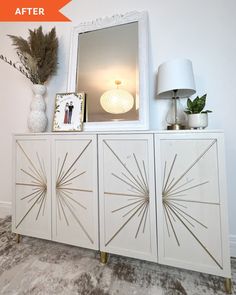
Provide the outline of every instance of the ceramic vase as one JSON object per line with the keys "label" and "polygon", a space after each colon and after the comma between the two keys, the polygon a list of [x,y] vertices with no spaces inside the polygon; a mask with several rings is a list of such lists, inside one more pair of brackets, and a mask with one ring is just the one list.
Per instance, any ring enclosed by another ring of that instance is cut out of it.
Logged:
{"label": "ceramic vase", "polygon": [[47,121],[46,110],[46,104],[43,95],[45,94],[46,90],[46,86],[39,84],[33,84],[32,88],[34,95],[30,105],[30,113],[28,117],[28,127],[31,132],[35,132],[35,133],[39,132],[43,132],[46,130],[48,119]]}
{"label": "ceramic vase", "polygon": [[199,113],[197,114],[188,114],[188,125],[190,129],[203,129],[207,127],[208,125],[208,114],[206,113]]}

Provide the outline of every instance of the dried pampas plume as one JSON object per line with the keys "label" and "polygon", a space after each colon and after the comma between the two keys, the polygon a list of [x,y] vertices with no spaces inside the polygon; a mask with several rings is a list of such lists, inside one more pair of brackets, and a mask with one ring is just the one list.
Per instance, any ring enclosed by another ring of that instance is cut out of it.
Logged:
{"label": "dried pampas plume", "polygon": [[13,62],[2,55],[0,55],[0,59],[1,59],[11,65],[19,71],[29,79],[30,79],[33,84],[44,84],[52,75],[56,73],[57,68],[58,48],[58,40],[56,36],[56,31],[54,27],[48,34],[44,34],[42,30],[42,25],[37,29],[33,30],[29,30],[29,36],[27,40],[21,37],[16,36],[12,35],[8,35],[12,40],[17,52],[20,62]]}

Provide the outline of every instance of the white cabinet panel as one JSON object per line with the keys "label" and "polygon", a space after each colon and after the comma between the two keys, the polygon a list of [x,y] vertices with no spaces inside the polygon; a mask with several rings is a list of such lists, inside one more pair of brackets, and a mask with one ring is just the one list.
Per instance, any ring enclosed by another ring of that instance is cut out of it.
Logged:
{"label": "white cabinet panel", "polygon": [[92,249],[98,249],[98,213],[97,180],[97,147],[96,136],[90,136],[82,135],[73,137],[69,136],[55,136],[53,139],[52,177],[53,193],[52,211],[53,215],[52,219],[53,223],[53,240]]}
{"label": "white cabinet panel", "polygon": [[159,184],[157,193],[159,207],[158,205],[159,259],[160,263],[187,268],[204,272],[220,275],[230,276],[227,223],[225,212],[225,200],[226,198],[224,172],[222,153],[222,138],[210,134],[196,135],[183,135],[156,135],[156,183]]}
{"label": "white cabinet panel", "polygon": [[51,192],[50,180],[51,176],[50,169],[50,147],[48,137],[20,137],[15,137],[14,144],[14,155],[15,159],[14,174],[14,186],[13,209],[13,231],[20,234],[34,236],[47,239],[51,239],[51,197],[50,190]]}
{"label": "white cabinet panel", "polygon": [[157,261],[156,232],[155,203],[154,172],[153,137],[151,134],[141,134],[137,135],[133,134],[125,135],[104,135],[99,136],[99,165],[100,187],[99,191],[100,205],[100,249],[106,252],[119,254],[153,261]]}

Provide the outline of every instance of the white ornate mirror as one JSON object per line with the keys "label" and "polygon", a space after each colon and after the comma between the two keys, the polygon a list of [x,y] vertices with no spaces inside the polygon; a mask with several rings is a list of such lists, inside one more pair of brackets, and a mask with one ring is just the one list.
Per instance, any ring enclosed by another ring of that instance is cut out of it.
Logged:
{"label": "white ornate mirror", "polygon": [[117,15],[81,24],[73,29],[71,43],[71,48],[68,83],[68,92],[86,92],[86,122],[84,125],[84,131],[115,130],[141,130],[148,129],[149,125],[149,102],[148,79],[148,47],[147,16],[147,12],[131,12],[124,15]]}

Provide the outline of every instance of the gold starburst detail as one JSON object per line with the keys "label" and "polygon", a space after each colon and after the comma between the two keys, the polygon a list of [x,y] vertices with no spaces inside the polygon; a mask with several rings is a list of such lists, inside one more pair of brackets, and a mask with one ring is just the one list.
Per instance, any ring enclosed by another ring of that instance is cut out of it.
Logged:
{"label": "gold starburst detail", "polygon": [[162,199],[165,222],[169,238],[172,232],[175,239],[178,246],[180,246],[180,239],[177,232],[175,227],[175,223],[180,222],[184,227],[188,231],[211,258],[222,270],[223,268],[217,260],[210,252],[207,248],[200,240],[194,232],[194,229],[196,224],[200,225],[203,229],[208,230],[207,226],[203,224],[200,220],[194,217],[187,213],[188,209],[183,203],[197,203],[211,205],[215,205],[219,206],[219,203],[208,202],[195,200],[189,200],[185,197],[188,192],[199,187],[207,185],[210,181],[207,181],[195,184],[193,179],[188,180],[181,184],[181,182],[183,179],[195,166],[212,147],[216,142],[214,139],[212,142],[186,170],[176,179],[172,175],[173,169],[175,165],[177,159],[177,155],[176,153],[170,166],[169,171],[167,171],[167,163],[165,160],[163,176],[162,195]]}
{"label": "gold starburst detail", "polygon": [[124,206],[114,209],[111,213],[115,213],[119,211],[124,210],[123,218],[127,218],[126,220],[105,244],[106,247],[120,232],[134,217],[138,217],[139,221],[135,235],[135,238],[137,238],[141,228],[143,233],[145,232],[146,223],[149,209],[149,194],[148,179],[145,164],[143,160],[141,166],[138,161],[136,156],[133,152],[133,159],[135,163],[137,174],[135,175],[131,171],[122,161],[108,143],[104,139],[104,142],[109,149],[124,169],[126,173],[122,172],[120,176],[112,172],[112,176],[116,178],[120,182],[128,186],[130,193],[108,192],[104,192],[105,195],[110,196],[120,196],[126,198],[126,203]]}
{"label": "gold starburst detail", "polygon": [[47,191],[47,178],[43,159],[40,159],[39,154],[36,152],[38,162],[37,164],[32,161],[21,145],[17,140],[16,142],[23,154],[26,158],[30,166],[26,169],[20,169],[23,173],[29,177],[30,182],[16,182],[17,186],[31,187],[31,192],[19,199],[23,201],[27,201],[30,205],[27,211],[15,227],[18,228],[19,226],[35,206],[39,207],[36,216],[36,221],[39,217],[41,210],[44,217],[46,201]]}
{"label": "gold starburst detail", "polygon": [[66,168],[68,160],[68,153],[66,153],[61,164],[60,163],[60,158],[58,158],[57,165],[56,189],[56,201],[57,205],[56,216],[58,215],[61,221],[63,215],[65,221],[68,226],[71,224],[69,224],[68,213],[69,213],[80,227],[92,244],[94,243],[91,237],[86,230],[79,217],[75,212],[74,206],[78,206],[84,210],[87,210],[87,208],[77,200],[75,198],[73,195],[74,192],[92,192],[92,190],[86,190],[81,188],[73,187],[73,181],[81,176],[87,172],[83,171],[79,173],[77,172],[78,170],[75,166],[90,144],[91,140],[88,143],[68,168]]}

